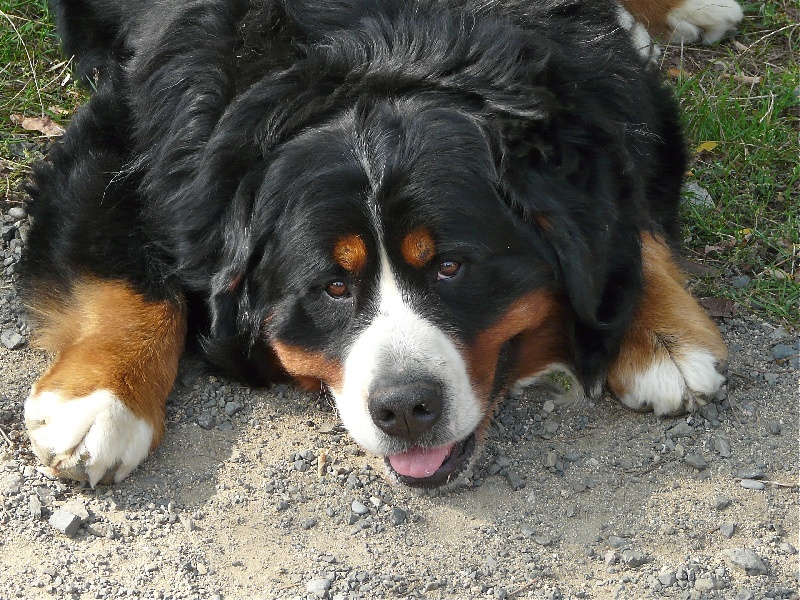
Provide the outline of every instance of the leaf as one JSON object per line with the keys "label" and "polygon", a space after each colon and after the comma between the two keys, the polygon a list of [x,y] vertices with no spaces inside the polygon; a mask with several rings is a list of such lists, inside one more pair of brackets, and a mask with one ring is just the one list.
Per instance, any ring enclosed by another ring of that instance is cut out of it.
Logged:
{"label": "leaf", "polygon": [[714,317],[731,317],[735,315],[738,307],[735,301],[722,298],[714,297],[707,297],[699,300],[699,302],[706,310],[709,316]]}
{"label": "leaf", "polygon": [[713,151],[719,144],[715,141],[704,141],[695,149],[695,153],[699,153],[704,151],[709,152]]}
{"label": "leaf", "polygon": [[40,117],[22,117],[18,115],[12,115],[10,121],[28,131],[37,131],[48,137],[57,137],[63,135],[65,130],[48,116]]}

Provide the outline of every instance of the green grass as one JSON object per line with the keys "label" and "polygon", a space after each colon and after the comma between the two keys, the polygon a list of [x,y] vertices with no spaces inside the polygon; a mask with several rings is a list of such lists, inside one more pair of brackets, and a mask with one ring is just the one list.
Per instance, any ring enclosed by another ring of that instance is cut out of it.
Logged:
{"label": "green grass", "polygon": [[[670,46],[665,53],[665,68],[681,71],[674,84],[682,105],[687,134],[693,150],[705,142],[717,142],[714,148],[695,152],[690,177],[711,194],[713,206],[696,206],[688,202],[684,205],[685,239],[691,258],[708,266],[711,273],[700,280],[696,293],[732,299],[758,313],[796,325],[800,319],[800,93],[800,66],[795,48],[800,48],[800,11],[794,2],[783,1],[745,5],[747,17],[737,38],[712,48],[682,49]],[[745,275],[752,280],[741,288],[731,285],[731,279]]]}
{"label": "green grass", "polygon": [[70,64],[61,54],[45,0],[0,0],[0,160],[0,194],[7,203],[19,198],[19,185],[26,175],[32,161],[42,158],[41,149],[46,138],[37,132],[26,131],[12,123],[12,116],[31,117],[48,116],[64,126],[75,108],[85,97],[83,89],[70,77]]}
{"label": "green grass", "polygon": [[[684,212],[686,248],[690,259],[704,265],[707,274],[694,285],[696,294],[732,299],[767,318],[797,324],[800,320],[800,92],[800,66],[795,48],[800,48],[800,9],[795,0],[745,3],[746,20],[735,38],[713,47],[664,47],[663,67],[680,98],[691,149],[705,142],[717,142],[712,150],[695,152],[689,178],[710,192],[714,206],[698,207],[686,202]],[[33,160],[40,158],[45,139],[37,132],[25,131],[11,122],[11,115],[38,117],[48,115],[64,126],[78,104],[86,99],[85,90],[69,77],[71,65],[61,56],[45,0],[0,0],[0,193],[6,202],[20,201],[19,185]],[[739,288],[731,284],[734,277],[750,276],[749,284]]]}

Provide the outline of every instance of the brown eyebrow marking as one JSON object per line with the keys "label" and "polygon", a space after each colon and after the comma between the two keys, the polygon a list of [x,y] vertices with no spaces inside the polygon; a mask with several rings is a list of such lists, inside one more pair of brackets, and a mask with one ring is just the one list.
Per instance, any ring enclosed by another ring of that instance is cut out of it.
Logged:
{"label": "brown eyebrow marking", "polygon": [[359,273],[363,270],[366,264],[367,256],[367,247],[360,235],[352,234],[343,237],[337,240],[334,246],[333,255],[336,262],[349,272]]}
{"label": "brown eyebrow marking", "polygon": [[419,227],[411,231],[406,235],[401,244],[401,252],[404,259],[407,263],[416,268],[422,268],[433,257],[435,250],[435,243],[431,234],[425,227]]}

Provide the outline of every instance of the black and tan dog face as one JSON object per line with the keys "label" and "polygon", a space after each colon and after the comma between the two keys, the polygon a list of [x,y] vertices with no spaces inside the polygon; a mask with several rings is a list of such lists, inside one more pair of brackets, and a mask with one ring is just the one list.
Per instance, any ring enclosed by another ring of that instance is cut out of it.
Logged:
{"label": "black and tan dog face", "polygon": [[296,376],[320,378],[331,390],[347,430],[367,449],[387,458],[393,469],[406,483],[440,484],[464,468],[474,449],[476,430],[483,431],[494,396],[507,388],[517,350],[510,341],[548,316],[552,275],[542,256],[541,241],[498,197],[494,159],[481,128],[469,117],[456,111],[422,105],[385,102],[349,114],[285,143],[278,159],[268,168],[257,197],[252,229],[266,233],[254,246],[264,248],[261,260],[248,279],[256,314],[263,316],[264,336],[286,370]]}

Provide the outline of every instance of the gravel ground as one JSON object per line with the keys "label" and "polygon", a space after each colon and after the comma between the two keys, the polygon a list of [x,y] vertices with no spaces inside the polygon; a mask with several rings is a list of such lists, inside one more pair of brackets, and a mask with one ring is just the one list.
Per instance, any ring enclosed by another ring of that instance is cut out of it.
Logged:
{"label": "gravel ground", "polygon": [[209,375],[187,358],[168,406],[167,436],[160,449],[122,484],[94,489],[41,476],[22,423],[23,400],[48,359],[26,345],[30,333],[20,312],[13,273],[27,229],[23,210],[4,207],[1,220],[3,271],[0,300],[0,598],[526,598],[798,598],[798,334],[745,313],[721,322],[731,353],[728,386],[698,414],[680,419],[660,419],[630,412],[608,398],[596,403],[568,399],[542,387],[511,394],[491,429],[487,449],[468,483],[447,495],[429,495],[389,484],[380,460],[363,453],[340,427],[337,415],[325,399],[280,386],[255,391]]}

